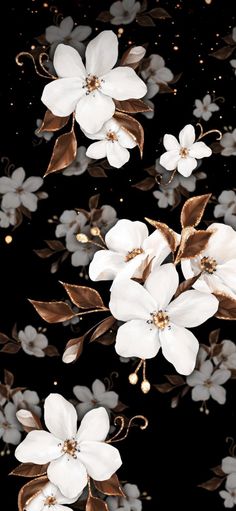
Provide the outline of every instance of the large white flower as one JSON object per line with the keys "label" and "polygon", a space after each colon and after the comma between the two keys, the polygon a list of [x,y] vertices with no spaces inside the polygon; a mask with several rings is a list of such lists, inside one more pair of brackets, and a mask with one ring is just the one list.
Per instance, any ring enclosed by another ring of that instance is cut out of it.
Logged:
{"label": "large white flower", "polygon": [[16,410],[24,409],[29,410],[40,417],[41,415],[41,409],[39,405],[40,400],[38,394],[34,391],[27,390],[23,392],[19,391],[18,391],[13,394],[12,399],[13,402],[16,407]]}
{"label": "large white flower", "polygon": [[20,442],[21,436],[20,431],[21,427],[16,417],[16,407],[13,403],[9,402],[5,406],[3,411],[0,410],[0,438],[2,438],[4,442],[11,444],[16,445]]}
{"label": "large white flower", "polygon": [[195,100],[195,107],[196,107],[193,112],[193,115],[198,118],[202,118],[203,120],[207,121],[212,117],[212,113],[217,111],[219,110],[219,106],[215,103],[211,101],[211,97],[208,93],[207,95],[205,95],[202,101],[198,99]]}
{"label": "large white flower", "polygon": [[124,24],[128,24],[132,22],[136,17],[137,14],[140,10],[141,6],[140,2],[136,2],[136,0],[121,0],[123,1],[118,0],[111,5],[110,10],[110,14],[113,16],[111,20],[111,24],[116,25]]}
{"label": "large white flower", "polygon": [[77,151],[77,154],[75,159],[63,172],[64,175],[69,176],[75,175],[79,175],[83,174],[86,170],[88,166],[91,161],[91,159],[86,156],[86,147],[84,146],[80,146]]}
{"label": "large white flower", "polygon": [[127,148],[134,148],[137,144],[133,137],[127,133],[115,119],[111,119],[103,125],[100,131],[94,134],[90,134],[86,132],[84,132],[87,137],[94,140],[100,140],[97,142],[95,142],[89,146],[87,150],[86,155],[91,158],[98,159],[106,157],[111,166],[118,168],[122,167],[130,158],[130,154]]}
{"label": "large white flower", "polygon": [[214,366],[210,360],[206,360],[200,367],[199,370],[194,370],[192,374],[187,377],[186,381],[189,386],[193,387],[191,394],[193,401],[205,401],[211,398],[218,402],[220,404],[224,404],[226,400],[226,390],[222,386],[231,376],[231,372],[226,369],[218,369],[214,370]]}
{"label": "large white flower", "polygon": [[224,134],[220,142],[220,143],[223,148],[222,152],[221,150],[221,155],[226,156],[236,156],[236,127],[232,132],[228,132],[224,133]]}
{"label": "large white flower", "polygon": [[33,176],[30,177],[25,180],[25,172],[23,168],[19,167],[13,172],[11,177],[4,177],[6,176],[0,178],[0,194],[3,194],[2,204],[2,208],[18,208],[21,204],[31,212],[36,211],[38,198],[33,192],[37,191],[43,184],[43,179],[39,177]]}
{"label": "large white flower", "polygon": [[194,288],[204,292],[208,292],[220,291],[236,296],[236,232],[229,226],[218,223],[213,223],[206,229],[214,232],[208,242],[206,247],[201,254],[194,258],[190,259],[182,260],[181,264],[183,273],[186,279],[190,278],[202,272],[199,278],[193,286]]}
{"label": "large white flower", "polygon": [[235,343],[231,341],[226,339],[227,340],[223,340],[221,344],[222,348],[220,354],[213,359],[216,365],[217,364],[221,368],[227,369],[231,370],[236,369],[236,347]]}
{"label": "large white flower", "polygon": [[126,100],[132,98],[142,98],[146,93],[146,86],[132,68],[124,66],[113,69],[118,57],[118,37],[111,31],[103,31],[88,44],[86,51],[86,69],[79,54],[74,48],[61,44],[56,48],[53,64],[59,78],[46,85],[43,92],[42,99],[43,103],[51,110],[54,115],[64,117],[75,111],[75,117],[81,128],[90,133],[95,133],[99,131],[105,122],[113,116],[115,109],[115,104],[112,98],[119,100]]}
{"label": "large white flower", "polygon": [[170,248],[164,236],[157,230],[149,236],[148,228],[144,223],[137,221],[132,221],[127,219],[123,219],[118,221],[114,227],[107,233],[105,240],[108,250],[100,250],[96,252],[89,268],[89,275],[91,279],[95,281],[102,280],[113,280],[118,274],[130,277],[134,276],[138,270],[142,273],[142,266],[147,259],[151,259],[155,257],[155,262],[161,264],[170,252]]}
{"label": "large white flower", "polygon": [[50,52],[50,56],[52,57],[56,48],[59,43],[63,43],[73,47],[83,56],[84,55],[85,47],[82,41],[86,40],[90,35],[92,31],[91,27],[83,25],[79,25],[74,27],[74,22],[71,16],[68,16],[62,20],[59,26],[52,25],[46,28],[45,36],[47,41],[51,44]]}
{"label": "large white flower", "polygon": [[148,89],[148,98],[152,98],[158,93],[160,88],[160,84],[164,84],[167,85],[173,78],[173,74],[169,68],[165,67],[165,61],[160,55],[156,54],[151,54],[149,58],[147,59],[148,65],[145,65],[144,69],[141,72],[142,77],[144,78],[147,83]]}
{"label": "large white flower", "polygon": [[228,225],[229,225],[235,229],[236,229],[236,195],[234,191],[232,190],[225,190],[219,195],[218,200],[218,204],[215,206],[214,211],[214,217],[217,218],[224,217],[224,222]]}
{"label": "large white flower", "polygon": [[24,328],[26,329],[18,331],[18,337],[21,343],[23,351],[29,355],[33,355],[37,357],[45,357],[44,347],[45,349],[48,345],[48,341],[47,337],[43,334],[38,332],[33,326],[29,325]]}
{"label": "large white flower", "polygon": [[25,510],[28,511],[73,511],[68,507],[63,504],[69,504],[73,503],[78,499],[79,495],[71,499],[65,497],[55,485],[50,482],[48,482],[41,491],[37,492],[36,496],[30,499],[29,503],[26,505]]}
{"label": "large white flower", "polygon": [[164,146],[167,152],[163,153],[160,158],[160,164],[169,171],[173,171],[176,167],[179,173],[186,177],[190,176],[192,172],[197,166],[197,159],[208,157],[212,154],[212,150],[203,142],[195,142],[196,137],[194,128],[191,124],[187,124],[179,133],[179,142],[173,135],[165,134],[163,141]]}
{"label": "large white flower", "polygon": [[218,305],[216,298],[212,295],[191,290],[184,292],[171,302],[171,298],[175,293],[179,283],[179,277],[174,265],[170,263],[162,266],[155,266],[143,286],[132,280],[119,278],[114,281],[111,290],[110,310],[114,317],[126,323],[119,328],[117,334],[115,348],[118,354],[125,357],[136,356],[142,359],[155,357],[161,346],[164,357],[173,364],[179,373],[187,375],[193,371],[199,346],[197,339],[186,327],[194,327],[203,323],[217,311]]}
{"label": "large white flower", "polygon": [[47,474],[50,481],[57,486],[64,496],[71,498],[76,497],[83,489],[87,485],[88,475],[99,481],[108,480],[122,464],[118,449],[105,442],[110,426],[109,417],[105,409],[101,407],[90,411],[82,419],[79,429],[77,431],[77,413],[73,405],[58,394],[51,394],[45,400],[44,411],[44,420],[49,432],[41,430],[35,430],[30,432],[16,450],[15,454],[17,459],[22,462],[32,462],[38,464],[49,463]]}
{"label": "large white flower", "polygon": [[76,407],[79,419],[80,419],[90,410],[97,407],[102,406],[107,409],[108,412],[117,406],[119,397],[117,393],[113,391],[107,391],[105,386],[103,382],[96,378],[92,385],[92,393],[89,388],[84,386],[78,385],[73,388],[73,391],[76,397],[80,402]]}
{"label": "large white flower", "polygon": [[125,497],[108,497],[106,500],[107,506],[108,504],[109,511],[142,511],[142,502],[140,499],[140,492],[138,488],[135,484],[126,483],[122,488],[125,494]]}

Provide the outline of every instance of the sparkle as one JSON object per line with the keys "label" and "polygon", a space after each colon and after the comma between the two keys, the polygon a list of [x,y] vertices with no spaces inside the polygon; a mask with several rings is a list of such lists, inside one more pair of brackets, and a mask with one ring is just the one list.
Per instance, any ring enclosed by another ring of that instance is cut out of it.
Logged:
{"label": "sparkle", "polygon": [[142,254],[144,252],[142,248],[136,248],[129,252],[128,253],[125,258],[126,263],[127,262],[134,258],[138,255]]}
{"label": "sparkle", "polygon": [[6,237],[5,235],[5,242],[6,244],[10,244],[13,240],[13,239],[11,235],[7,235]]}
{"label": "sparkle", "polygon": [[189,150],[186,148],[180,148],[179,155],[180,153],[181,158],[187,158],[189,155]]}
{"label": "sparkle", "polygon": [[151,314],[153,318],[152,322],[153,322],[155,326],[161,330],[164,330],[169,324],[169,318],[167,313],[161,310],[159,312]]}
{"label": "sparkle", "polygon": [[216,271],[217,265],[216,259],[209,257],[206,256],[202,258],[200,264],[201,270],[210,274],[212,274]]}

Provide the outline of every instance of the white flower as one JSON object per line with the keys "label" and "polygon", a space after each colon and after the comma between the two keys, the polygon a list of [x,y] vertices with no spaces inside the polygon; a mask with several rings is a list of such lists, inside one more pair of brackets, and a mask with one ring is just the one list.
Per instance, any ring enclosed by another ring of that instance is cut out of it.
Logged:
{"label": "white flower", "polygon": [[34,133],[39,138],[43,138],[47,141],[50,141],[53,136],[53,133],[48,131],[39,131],[39,129],[41,126],[43,121],[41,120],[43,119],[37,119],[36,121],[36,125],[37,127]]}
{"label": "white flower", "polygon": [[83,174],[86,170],[91,160],[86,155],[86,147],[84,146],[80,146],[77,151],[76,159],[63,171],[63,174],[67,176],[78,175],[79,175]]}
{"label": "white flower", "polygon": [[194,288],[204,292],[208,292],[221,291],[229,294],[235,298],[236,292],[236,232],[229,226],[218,223],[213,223],[206,229],[213,232],[205,249],[196,258],[182,260],[181,264],[183,273],[186,279],[190,278],[202,272],[199,278],[193,286]]}
{"label": "white flower", "polygon": [[11,225],[15,225],[17,220],[16,217],[16,212],[14,208],[8,208],[10,209],[4,208],[1,210],[0,211],[0,227],[4,228],[8,228]]}
{"label": "white flower", "polygon": [[50,481],[57,486],[63,495],[70,498],[76,497],[87,484],[88,475],[99,481],[108,480],[122,464],[118,449],[105,442],[110,426],[109,417],[105,409],[101,407],[90,411],[83,418],[77,432],[77,414],[74,406],[58,394],[51,394],[45,400],[44,411],[44,420],[49,432],[41,430],[35,430],[30,432],[16,450],[15,454],[17,459],[22,462],[30,462],[38,464],[49,463],[47,474]]}
{"label": "white flower", "polygon": [[236,59],[231,59],[230,61],[230,65],[233,67],[235,75],[236,73]]}
{"label": "white flower", "polygon": [[179,142],[173,135],[167,134],[164,136],[163,143],[167,152],[163,153],[160,158],[160,164],[169,171],[171,171],[177,168],[179,173],[186,177],[190,176],[192,172],[197,166],[197,159],[200,159],[204,157],[208,157],[212,154],[212,150],[203,142],[195,142],[196,137],[194,127],[188,123],[179,133]]}
{"label": "white flower", "polygon": [[66,236],[69,234],[76,232],[80,232],[80,231],[84,226],[86,224],[87,220],[86,216],[82,213],[80,212],[78,213],[74,210],[65,210],[60,217],[59,220],[61,223],[58,224],[56,228],[55,234],[57,238]]}
{"label": "white flower", "polygon": [[220,142],[220,144],[223,148],[222,152],[221,150],[221,155],[226,156],[236,156],[236,128],[232,131],[234,132],[228,132],[224,133],[222,138]]}
{"label": "white flower", "polygon": [[89,138],[95,140],[100,140],[90,145],[87,150],[86,155],[91,158],[98,159],[106,157],[111,166],[118,168],[122,167],[130,158],[130,154],[127,148],[134,148],[137,144],[133,137],[125,130],[121,126],[115,119],[111,119],[103,125],[100,131],[92,135],[84,131],[85,135]]}
{"label": "white flower", "polygon": [[50,482],[48,482],[41,491],[37,492],[36,496],[30,499],[29,498],[29,502],[25,507],[25,511],[73,511],[67,506],[62,505],[64,504],[69,504],[73,503],[78,499],[79,495],[71,499],[66,498],[55,485]]}
{"label": "white flower", "polygon": [[101,380],[97,379],[92,383],[92,391],[87,387],[78,385],[73,388],[73,391],[77,399],[81,402],[76,407],[79,419],[80,419],[90,410],[97,407],[102,406],[106,408],[108,412],[117,406],[119,397],[117,393],[113,391],[107,391],[105,386]]}
{"label": "white flower", "polygon": [[236,195],[234,191],[232,190],[225,190],[219,195],[218,200],[219,204],[216,205],[214,209],[214,217],[217,218],[224,217],[224,222],[228,225],[229,225],[235,229],[236,229]]}
{"label": "white flower", "polygon": [[[204,172],[196,171],[188,177],[185,177],[178,173],[177,173],[171,178],[171,182],[169,183],[168,182],[170,178],[169,172],[160,164],[160,160],[159,157],[156,161],[155,166],[157,173],[161,175],[163,183],[168,183],[167,185],[163,186],[166,189],[175,189],[180,186],[186,189],[187,191],[192,192],[196,189],[196,181],[204,179],[208,176]],[[199,159],[197,167],[202,163]]]}
{"label": "white flower", "polygon": [[227,489],[235,489],[236,487],[236,459],[235,457],[227,456],[222,460],[222,464],[221,467],[224,473],[227,474],[226,485]]}
{"label": "white flower", "polygon": [[[80,322],[80,317],[76,316],[68,320],[62,322],[63,326],[74,325],[78,324],[79,320]],[[65,300],[65,304],[66,302],[70,307],[74,313],[78,313],[79,311],[78,307],[75,306],[71,304],[70,300]]]}
{"label": "white flower", "polygon": [[232,31],[232,38],[236,43],[236,27],[234,27]]}
{"label": "white flower", "polygon": [[21,343],[23,351],[29,355],[33,355],[37,357],[45,357],[44,349],[48,346],[48,341],[47,337],[43,334],[38,332],[33,326],[29,325],[24,328],[26,329],[18,331],[18,337]]}
{"label": "white flower", "polygon": [[91,27],[82,25],[76,26],[74,29],[74,22],[71,16],[68,16],[62,20],[59,26],[52,25],[46,28],[45,36],[47,41],[51,44],[50,52],[50,56],[52,57],[56,48],[59,43],[63,43],[73,47],[83,56],[85,47],[82,41],[86,40],[90,35],[92,31]]}
{"label": "white flower", "polygon": [[119,328],[117,334],[115,348],[118,354],[125,357],[136,356],[142,359],[155,357],[161,346],[164,357],[175,366],[177,372],[187,375],[193,371],[199,346],[197,339],[187,328],[200,325],[215,313],[218,307],[218,302],[213,295],[198,292],[194,290],[185,291],[170,303],[171,299],[175,293],[179,283],[179,277],[174,265],[170,263],[162,266],[155,266],[143,286],[132,280],[119,278],[114,281],[111,290],[110,310],[114,317],[126,323]]}
{"label": "white flower", "polygon": [[154,103],[150,100],[155,94],[153,94],[153,85],[148,82],[147,83],[147,91],[146,95],[142,98],[146,105],[150,107],[153,110],[146,112],[142,112],[142,113],[146,118],[151,119],[154,117],[155,111],[155,107]]}
{"label": "white flower", "polygon": [[23,392],[19,391],[15,392],[12,397],[13,402],[16,407],[17,410],[23,409],[28,410],[37,415],[40,417],[41,415],[41,409],[39,405],[40,401],[37,392],[28,390],[27,390]]}
{"label": "white flower", "polygon": [[110,22],[114,25],[127,24],[128,24],[135,20],[136,16],[136,15],[140,10],[141,6],[140,2],[136,2],[135,0],[124,0],[120,1],[117,1],[112,4],[110,8],[110,13],[113,17]]}
{"label": "white flower", "polygon": [[107,233],[105,240],[108,250],[99,250],[94,256],[89,268],[89,275],[92,281],[103,280],[113,280],[119,273],[119,276],[123,275],[131,277],[139,271],[142,275],[142,267],[147,259],[151,259],[155,256],[155,262],[161,264],[170,252],[170,248],[163,235],[157,230],[149,236],[147,227],[144,223],[137,221],[131,221],[127,219],[123,219],[118,221],[114,227]]}
{"label": "white flower", "polygon": [[226,487],[225,485],[226,490],[221,490],[219,493],[219,494],[224,500],[224,507],[229,508],[233,508],[236,503],[236,474],[235,476],[235,485],[232,489],[227,483],[227,480],[226,483]]}
{"label": "white flower", "polygon": [[160,185],[160,189],[153,192],[153,196],[157,199],[158,199],[158,207],[161,208],[166,208],[169,206],[167,205],[173,206],[175,203],[175,193],[174,189],[162,187]]}
{"label": "white flower", "polygon": [[207,95],[205,95],[202,101],[198,99],[195,100],[195,105],[196,107],[193,112],[193,115],[198,118],[202,118],[203,120],[207,121],[212,117],[212,113],[217,111],[219,110],[219,106],[215,103],[211,101],[211,97],[208,93]]}
{"label": "white flower", "polygon": [[189,386],[193,387],[191,394],[193,401],[207,401],[210,397],[216,401],[220,404],[224,404],[226,400],[226,391],[221,385],[225,383],[231,376],[231,372],[226,369],[215,369],[211,361],[209,359],[201,364],[199,370],[194,370],[192,374],[187,377],[186,381]]}
{"label": "white flower", "polygon": [[126,483],[122,488],[126,496],[127,497],[108,497],[106,500],[107,506],[108,504],[109,511],[142,511],[142,502],[139,498],[140,496],[140,492],[138,488],[135,484]]}
{"label": "white flower", "polygon": [[23,168],[19,167],[13,172],[11,177],[4,177],[6,176],[0,178],[0,194],[3,194],[2,204],[2,208],[18,208],[21,204],[30,211],[32,212],[36,211],[38,198],[36,194],[32,193],[39,189],[43,183],[43,179],[39,177],[33,176],[30,177],[25,180],[25,172]]}
{"label": "white flower", "polygon": [[228,340],[223,340],[221,344],[222,348],[220,354],[216,357],[214,357],[214,363],[218,365],[219,363],[219,367],[223,369],[230,369],[228,370],[236,369],[236,346],[232,341]]}
{"label": "white flower", "polygon": [[132,98],[142,98],[146,93],[146,86],[132,68],[124,66],[113,69],[118,57],[118,37],[111,31],[104,31],[88,43],[86,51],[86,70],[80,56],[74,48],[61,44],[56,48],[54,59],[54,66],[59,78],[46,85],[43,92],[42,101],[56,116],[66,116],[75,111],[75,116],[82,129],[90,133],[96,133],[102,128],[103,124],[113,116],[115,109],[113,98],[117,100],[126,100]]}
{"label": "white flower", "polygon": [[169,68],[165,67],[165,61],[160,55],[156,54],[152,54],[147,60],[148,64],[141,72],[142,77],[147,81],[148,91],[148,97],[149,99],[153,97],[158,93],[160,88],[160,84],[164,84],[167,85],[173,78],[173,74]]}
{"label": "white flower", "polygon": [[20,442],[21,436],[19,429],[21,429],[18,421],[16,417],[16,407],[12,402],[8,402],[5,406],[3,411],[0,411],[0,438],[2,438],[4,442],[11,444],[16,445]]}

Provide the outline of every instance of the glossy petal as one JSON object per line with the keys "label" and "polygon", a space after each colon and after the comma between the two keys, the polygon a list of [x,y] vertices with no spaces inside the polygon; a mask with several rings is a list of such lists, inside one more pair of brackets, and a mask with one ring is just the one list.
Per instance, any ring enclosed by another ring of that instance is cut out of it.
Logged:
{"label": "glossy petal", "polygon": [[76,411],[73,405],[62,396],[60,394],[52,393],[46,398],[44,406],[44,418],[46,426],[48,429],[54,436],[63,440],[69,439],[74,437],[77,431],[77,416]]}
{"label": "glossy petal", "polygon": [[168,327],[163,330],[159,331],[160,340],[162,351],[164,356],[169,362],[173,364],[177,372],[184,375],[190,375],[195,367],[197,354],[199,348],[199,344],[195,336],[188,330],[182,327],[180,327],[171,323],[170,326],[170,330]]}
{"label": "glossy petal", "polygon": [[69,45],[59,44],[55,51],[53,63],[55,69],[58,77],[63,78],[78,78],[84,80],[86,76],[86,71],[82,61],[81,57],[77,51]]}
{"label": "glossy petal", "polygon": [[80,462],[78,458],[76,459],[69,455],[63,455],[58,459],[51,462],[47,470],[47,474],[50,481],[58,487],[62,494],[66,497],[73,498],[79,494],[87,484],[87,473],[84,465]]}
{"label": "glossy petal", "polygon": [[89,475],[94,479],[100,481],[106,480],[110,478],[118,469],[122,463],[118,449],[108,444],[99,442],[83,441],[80,447],[80,453],[78,454],[78,458],[84,465]]}
{"label": "glossy petal", "polygon": [[108,434],[110,426],[109,417],[107,412],[104,407],[100,407],[90,411],[86,414],[82,420],[77,434],[77,438],[79,443],[88,441],[103,442],[106,438]]}
{"label": "glossy petal", "polygon": [[133,69],[129,67],[124,66],[113,69],[107,74],[103,76],[103,80],[101,85],[101,89],[103,93],[117,100],[127,100],[131,98],[139,98],[144,97],[147,92],[147,88],[145,83],[138,76]]}
{"label": "glossy petal", "polygon": [[74,112],[79,99],[86,93],[82,87],[82,81],[78,78],[62,78],[49,83],[45,87],[41,99],[42,101],[53,114],[57,116],[62,117],[67,116]]}
{"label": "glossy petal", "polygon": [[113,116],[115,110],[115,106],[113,100],[109,97],[103,94],[97,90],[87,95],[83,96],[77,105],[76,112],[76,119],[83,129],[89,133],[95,133],[99,131],[102,127],[105,122]]}
{"label": "glossy petal", "polygon": [[179,295],[168,307],[168,311],[170,315],[170,321],[180,326],[187,327],[194,327],[199,325],[203,323],[212,316],[213,316],[218,309],[219,303],[217,299],[212,295],[206,293],[202,293],[196,290],[188,290]]}
{"label": "glossy petal", "polygon": [[182,148],[188,148],[194,143],[195,139],[195,132],[194,127],[190,124],[188,124],[181,130],[179,134],[179,138],[180,144]]}
{"label": "glossy petal", "polygon": [[51,434],[45,431],[41,430],[34,430],[28,433],[26,437],[17,448],[15,452],[15,455],[18,460],[22,462],[30,462],[38,464],[44,464],[49,462],[57,458],[61,457],[61,447],[59,446],[60,440],[56,438]]}
{"label": "glossy petal", "polygon": [[117,333],[115,347],[116,351],[120,356],[125,357],[137,357],[143,359],[147,359],[155,357],[159,350],[160,346],[158,333],[158,329],[152,324],[148,324],[147,321],[139,320],[131,320],[126,323],[119,328]]}
{"label": "glossy petal", "polygon": [[91,41],[89,43],[86,50],[86,67],[88,74],[98,76],[102,76],[110,71],[114,66],[117,60],[118,56],[118,39],[114,32],[110,30],[107,30],[102,32]]}
{"label": "glossy petal", "polygon": [[145,288],[151,295],[155,300],[159,309],[165,308],[169,303],[177,288],[179,283],[179,277],[175,267],[173,263],[169,263],[161,266],[156,265],[148,277],[145,283]]}
{"label": "glossy petal", "polygon": [[113,282],[109,306],[112,314],[115,318],[125,322],[134,319],[142,319],[146,322],[150,317],[150,313],[156,310],[157,306],[157,303],[144,287],[132,280],[120,277]]}

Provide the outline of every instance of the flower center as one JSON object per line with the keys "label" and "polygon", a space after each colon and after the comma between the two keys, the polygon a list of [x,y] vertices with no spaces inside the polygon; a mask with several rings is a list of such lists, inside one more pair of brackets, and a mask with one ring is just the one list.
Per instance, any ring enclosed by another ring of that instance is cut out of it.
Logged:
{"label": "flower center", "polygon": [[16,190],[16,193],[19,194],[20,194],[24,191],[22,187],[18,187]]}
{"label": "flower center", "polygon": [[88,75],[88,77],[86,79],[86,87],[89,94],[95,90],[96,90],[100,87],[101,83],[98,77],[93,75]]}
{"label": "flower center", "polygon": [[76,452],[78,451],[77,446],[77,441],[71,439],[69,440],[65,440],[62,448],[62,452],[70,455],[74,458],[76,458]]}
{"label": "flower center", "polygon": [[162,330],[164,330],[169,324],[169,317],[167,313],[161,310],[156,313],[153,313],[151,314],[153,318],[152,321],[156,327]]}
{"label": "flower center", "polygon": [[179,155],[180,153],[181,158],[187,158],[189,155],[189,150],[186,148],[180,148]]}
{"label": "flower center", "polygon": [[106,135],[107,140],[114,142],[114,141],[118,141],[118,137],[117,137],[116,133],[112,132],[113,131],[108,131]]}
{"label": "flower center", "polygon": [[204,384],[205,387],[210,388],[212,385],[212,383],[210,379],[209,379],[205,381]]}
{"label": "flower center", "polygon": [[210,274],[212,274],[216,271],[217,265],[216,259],[209,257],[206,256],[202,258],[200,264],[201,270]]}
{"label": "flower center", "polygon": [[141,254],[144,253],[143,249],[141,248],[136,248],[129,252],[128,253],[125,257],[125,261],[127,262],[136,257],[136,256]]}
{"label": "flower center", "polygon": [[57,504],[57,501],[55,497],[53,496],[49,496],[45,499],[44,504],[44,506],[51,506]]}

